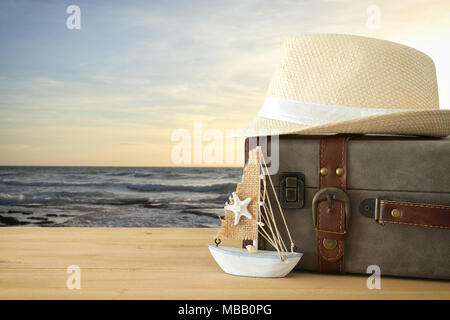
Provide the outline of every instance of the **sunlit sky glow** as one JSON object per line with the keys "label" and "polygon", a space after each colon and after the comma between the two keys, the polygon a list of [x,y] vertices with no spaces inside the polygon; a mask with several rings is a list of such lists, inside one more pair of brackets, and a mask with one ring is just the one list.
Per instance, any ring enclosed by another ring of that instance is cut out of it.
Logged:
{"label": "sunlit sky glow", "polygon": [[[400,0],[272,1],[214,1],[59,1],[0,1],[0,165],[129,165],[144,166],[171,165],[171,134],[177,127],[192,130],[194,121],[201,120],[205,128],[227,129],[243,126],[256,115],[275,66],[282,41],[289,35],[304,33],[345,33],[369,36],[398,42],[415,47],[431,56],[436,63],[440,93],[441,108],[450,108],[450,0]],[[76,3],[81,9],[81,30],[66,29],[66,7]],[[366,25],[368,5],[377,4],[381,10],[381,29],[369,29]]]}

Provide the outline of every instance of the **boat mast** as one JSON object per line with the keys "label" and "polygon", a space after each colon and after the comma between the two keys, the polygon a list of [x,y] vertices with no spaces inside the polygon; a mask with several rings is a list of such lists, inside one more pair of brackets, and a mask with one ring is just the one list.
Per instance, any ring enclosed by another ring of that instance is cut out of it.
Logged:
{"label": "boat mast", "polygon": [[257,146],[256,149],[257,149],[258,157],[257,161],[259,165],[258,166],[258,187],[259,193],[258,191],[257,206],[257,211],[256,216],[257,220],[256,227],[256,237],[253,241],[253,246],[257,249],[259,250],[259,227],[261,220],[261,207],[263,204],[261,200],[261,182],[263,178],[264,180],[264,175],[261,169],[262,159],[261,161],[262,154],[262,150],[261,146]]}

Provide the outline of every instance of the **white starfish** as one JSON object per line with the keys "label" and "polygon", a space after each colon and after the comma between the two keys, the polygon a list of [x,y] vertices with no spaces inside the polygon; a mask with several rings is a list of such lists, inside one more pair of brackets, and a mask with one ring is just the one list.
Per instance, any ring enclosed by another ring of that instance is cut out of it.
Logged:
{"label": "white starfish", "polygon": [[239,198],[235,192],[232,193],[233,199],[233,203],[234,204],[225,206],[225,209],[233,212],[235,216],[234,225],[238,225],[241,216],[244,216],[248,218],[248,219],[252,219],[252,215],[248,212],[247,207],[250,202],[251,202],[251,198],[248,198],[242,201]]}

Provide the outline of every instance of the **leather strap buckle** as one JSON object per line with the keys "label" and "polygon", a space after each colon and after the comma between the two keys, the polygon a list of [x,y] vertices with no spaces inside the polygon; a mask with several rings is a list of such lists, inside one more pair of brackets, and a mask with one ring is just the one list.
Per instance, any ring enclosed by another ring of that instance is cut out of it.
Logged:
{"label": "leather strap buckle", "polygon": [[316,229],[317,227],[317,210],[318,204],[322,201],[327,200],[330,210],[332,207],[332,200],[340,201],[344,203],[345,217],[345,230],[347,230],[349,225],[350,211],[350,200],[347,194],[341,189],[334,187],[327,187],[318,191],[313,198],[312,205],[312,214],[313,224]]}
{"label": "leather strap buckle", "polygon": [[382,225],[389,224],[406,225],[429,228],[450,229],[450,206],[448,205],[429,204],[390,200],[382,198],[369,198],[361,202],[359,209],[362,215],[373,219]]}

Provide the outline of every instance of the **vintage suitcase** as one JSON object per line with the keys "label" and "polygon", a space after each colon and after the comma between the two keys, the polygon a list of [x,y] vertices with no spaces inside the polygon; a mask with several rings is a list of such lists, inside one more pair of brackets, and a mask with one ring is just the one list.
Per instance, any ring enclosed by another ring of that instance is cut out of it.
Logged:
{"label": "vintage suitcase", "polygon": [[[380,267],[381,275],[444,279],[450,279],[450,207],[450,139],[386,136],[338,135],[332,136],[311,136],[287,135],[278,137],[279,159],[279,170],[271,176],[294,242],[298,252],[305,254],[296,268],[331,273],[366,273],[369,266],[374,265]],[[271,143],[277,140],[270,137],[246,139],[246,153],[257,144],[261,146],[269,161],[275,161],[271,154],[275,149]],[[268,245],[260,238],[260,248]],[[287,233],[282,235],[289,244]]]}

